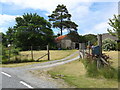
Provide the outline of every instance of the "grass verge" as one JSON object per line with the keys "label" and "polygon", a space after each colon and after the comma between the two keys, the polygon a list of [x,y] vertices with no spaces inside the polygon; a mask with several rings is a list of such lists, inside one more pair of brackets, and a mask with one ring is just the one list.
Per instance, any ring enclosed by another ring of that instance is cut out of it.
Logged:
{"label": "grass verge", "polygon": [[17,63],[5,64],[0,64],[0,67],[17,67],[29,65],[41,63],[46,62],[48,62],[48,60],[43,60],[45,61],[35,62],[27,62]]}
{"label": "grass verge", "polygon": [[101,78],[97,78],[89,77],[86,75],[86,71],[87,72],[84,66],[81,61],[77,61],[79,60],[71,62],[67,64],[66,64],[56,67],[51,70],[48,71],[48,72],[51,76],[52,77],[56,79],[59,78],[65,79],[64,80],[71,85],[73,85],[77,87],[78,88],[117,88],[118,86],[118,82],[114,80],[102,78],[101,76]]}
{"label": "grass verge", "polygon": [[54,68],[48,71],[48,72],[51,76],[52,77],[56,79],[59,78],[61,78],[71,85],[73,85],[77,87],[78,88],[118,88],[118,83],[117,79],[118,71],[117,72],[118,66],[118,52],[116,51],[112,51],[108,52],[103,52],[110,56],[113,63],[112,62],[112,67],[110,68],[106,68],[108,67],[100,69],[99,71],[96,69],[95,62],[90,64],[85,64],[89,62],[87,62],[84,60],[79,61],[79,60],[71,62],[67,64],[62,65]]}

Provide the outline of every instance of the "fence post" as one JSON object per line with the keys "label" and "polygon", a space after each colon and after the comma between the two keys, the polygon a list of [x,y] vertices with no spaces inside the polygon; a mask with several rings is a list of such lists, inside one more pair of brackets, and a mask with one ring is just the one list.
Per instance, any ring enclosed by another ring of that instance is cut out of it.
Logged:
{"label": "fence post", "polygon": [[82,43],[82,47],[83,55],[83,59],[85,56],[85,43]]}
{"label": "fence post", "polygon": [[79,56],[80,54],[80,50],[82,53],[83,58],[82,56],[83,59],[85,55],[85,49],[84,51],[85,47],[85,43],[79,43]]}
{"label": "fence post", "polygon": [[102,35],[100,34],[98,34],[98,44],[100,48],[100,55],[99,55],[101,58],[102,54]]}
{"label": "fence post", "polygon": [[49,43],[47,46],[48,58],[48,60],[50,60],[50,56],[49,47]]}
{"label": "fence post", "polygon": [[33,46],[31,46],[31,57],[33,61]]}
{"label": "fence post", "polygon": [[11,54],[10,55],[11,51],[10,49],[11,49],[9,46],[9,62],[10,60],[10,56]]}
{"label": "fence post", "polygon": [[80,52],[81,48],[81,43],[79,43],[79,57],[81,58]]}
{"label": "fence post", "polygon": [[11,51],[10,48],[11,50],[10,46],[12,45],[8,44],[9,56],[8,60],[9,58],[9,62],[10,60]]}
{"label": "fence post", "polygon": [[90,56],[90,48],[91,44],[90,46],[90,41],[88,41],[88,53]]}
{"label": "fence post", "polygon": [[99,57],[97,61],[97,68],[99,68],[101,63],[100,60],[102,56],[102,35],[100,34],[97,35],[98,39],[98,44],[100,48],[100,52]]}

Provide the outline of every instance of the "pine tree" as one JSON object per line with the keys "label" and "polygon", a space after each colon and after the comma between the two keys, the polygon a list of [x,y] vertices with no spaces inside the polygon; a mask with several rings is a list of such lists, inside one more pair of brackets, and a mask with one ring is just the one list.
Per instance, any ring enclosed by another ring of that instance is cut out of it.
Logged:
{"label": "pine tree", "polygon": [[120,41],[120,22],[119,18],[120,20],[120,15],[116,16],[115,14],[113,19],[109,19],[109,23],[108,24],[114,29],[110,30],[112,29],[108,29],[108,31],[111,35],[116,36]]}
{"label": "pine tree", "polygon": [[71,14],[69,14],[67,9],[65,5],[64,7],[63,3],[62,5],[58,5],[56,9],[55,8],[55,12],[54,10],[52,14],[47,17],[49,17],[49,21],[50,21],[54,22],[51,24],[53,24],[53,28],[59,28],[61,32],[61,36],[62,35],[62,31],[65,29],[69,30],[70,32],[70,30],[77,31],[77,29],[78,25],[71,21]]}

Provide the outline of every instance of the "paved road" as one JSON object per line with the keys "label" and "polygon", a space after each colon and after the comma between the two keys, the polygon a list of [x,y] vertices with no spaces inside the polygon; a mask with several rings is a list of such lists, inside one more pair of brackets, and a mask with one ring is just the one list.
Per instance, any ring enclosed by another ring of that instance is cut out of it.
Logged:
{"label": "paved road", "polygon": [[[2,87],[6,88],[10,87],[8,88],[33,88],[25,82],[16,77],[6,74],[8,73],[2,72]],[[3,73],[4,73],[4,74],[3,75]],[[11,77],[10,78],[10,76],[11,76]]]}
{"label": "paved road", "polygon": [[79,56],[75,58],[71,59],[68,59],[71,57],[78,53],[79,52],[76,52],[71,55],[63,59],[59,60],[51,61],[43,63],[30,65],[21,67],[9,68],[2,68],[2,73],[1,71],[2,77],[2,88],[58,88],[63,87],[63,88],[67,86],[62,84],[61,84],[57,82],[54,80],[48,78],[40,77],[36,77],[28,71],[33,70],[37,70],[44,69],[50,67],[61,65],[67,63],[78,59],[79,57]]}

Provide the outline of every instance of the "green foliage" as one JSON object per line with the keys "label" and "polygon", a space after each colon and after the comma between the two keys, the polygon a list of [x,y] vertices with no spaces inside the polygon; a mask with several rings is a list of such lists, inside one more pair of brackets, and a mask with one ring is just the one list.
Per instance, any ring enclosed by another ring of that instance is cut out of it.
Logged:
{"label": "green foliage", "polygon": [[58,5],[56,9],[55,8],[55,12],[54,10],[52,14],[47,17],[49,17],[49,21],[52,21],[53,23],[53,28],[58,28],[61,30],[61,34],[62,36],[62,31],[65,29],[70,30],[68,31],[74,30],[72,31],[77,31],[77,29],[78,25],[73,22],[72,22],[70,18],[71,18],[71,14],[69,14],[67,9],[65,5],[64,7],[63,3],[62,5]]}
{"label": "green foliage", "polygon": [[[7,39],[6,39],[6,35],[4,33],[0,32],[0,39],[2,40],[0,42],[2,43],[3,46],[7,46]],[[1,42],[2,41],[2,42]]]}
{"label": "green foliage", "polygon": [[117,45],[117,50],[120,51],[120,42],[118,42]]}
{"label": "green foliage", "polygon": [[31,60],[26,59],[22,60],[20,60],[20,58],[15,59],[17,60],[10,60],[12,61],[7,60],[3,60],[2,63],[3,64],[9,64],[12,63],[10,64],[15,63],[21,63],[30,62],[34,62],[31,58]]}
{"label": "green foliage", "polygon": [[95,77],[99,76],[98,69],[97,71],[96,61],[91,62],[88,60],[82,60],[82,61],[84,65],[87,70],[87,76],[91,77]]}
{"label": "green foliage", "polygon": [[[11,46],[12,47],[8,47],[2,46],[2,63],[4,64],[8,63],[15,62],[19,61],[20,59],[18,61],[18,58],[15,58],[15,60],[13,60],[13,57],[16,57],[14,56],[19,55],[19,51],[20,49],[19,48],[15,48]],[[9,56],[10,54],[10,59],[12,59],[12,60],[9,61]]]}
{"label": "green foliage", "polygon": [[120,22],[119,18],[120,20],[120,15],[116,16],[118,15],[114,15],[114,18],[113,19],[109,19],[109,23],[108,24],[114,29],[108,29],[108,32],[112,35],[118,37],[119,41],[120,39]]}
{"label": "green foliage", "polygon": [[2,45],[2,60],[9,58],[8,57],[7,51],[5,47],[5,46]]}
{"label": "green foliage", "polygon": [[103,43],[103,47],[102,45],[103,50],[107,51],[112,50],[116,50],[117,48],[117,43],[114,41],[108,38],[104,40]]}
{"label": "green foliage", "polygon": [[86,34],[88,35],[84,35],[86,42],[90,41],[92,45],[93,44],[94,45],[97,41],[97,36],[93,34]]}
{"label": "green foliage", "polygon": [[101,75],[106,78],[109,79],[118,79],[118,71],[115,69],[111,67],[104,67],[106,68],[101,68],[99,71],[100,75]]}
{"label": "green foliage", "polygon": [[120,83],[120,65],[118,68],[118,80]]}
{"label": "green foliage", "polygon": [[84,37],[84,36],[79,35],[76,31],[71,31],[68,33],[68,37],[74,42],[78,42],[82,43],[86,41]]}
{"label": "green foliage", "polygon": [[82,60],[83,63],[87,71],[87,76],[92,77],[97,77],[95,78],[99,77],[103,77],[107,79],[112,79],[117,80],[118,78],[118,71],[112,67],[111,66],[109,67],[105,66],[107,67],[102,67],[99,69],[97,69],[97,65],[96,61],[97,59],[93,61],[90,60],[92,59],[85,59],[87,60]]}
{"label": "green foliage", "polygon": [[29,46],[41,46],[41,48],[49,43],[51,46],[55,43],[53,43],[54,41],[53,32],[51,28],[51,24],[46,20],[42,17],[41,17],[35,13],[32,14],[31,12],[30,14],[28,13],[26,14],[25,14],[21,17],[17,17],[16,20],[16,24],[13,28],[9,28],[7,32],[6,31],[7,35],[6,36],[8,41],[7,41],[8,43],[16,45],[16,47],[19,47],[23,49],[21,50],[27,50],[26,47]]}

